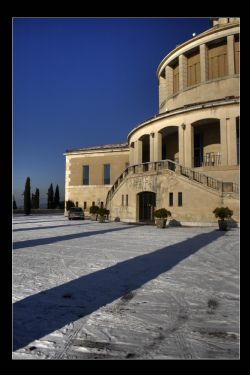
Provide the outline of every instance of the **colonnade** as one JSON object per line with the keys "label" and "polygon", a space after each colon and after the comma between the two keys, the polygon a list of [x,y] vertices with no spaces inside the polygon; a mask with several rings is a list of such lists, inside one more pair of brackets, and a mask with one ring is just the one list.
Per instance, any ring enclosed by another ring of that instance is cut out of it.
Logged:
{"label": "colonnade", "polygon": [[[231,118],[224,118],[220,119],[220,142],[221,164],[225,166],[230,165],[237,165],[237,146],[236,123],[236,116]],[[193,167],[194,153],[194,127],[198,122],[193,123],[184,123],[178,126],[178,138],[179,164],[191,168]],[[149,133],[149,160],[150,162],[162,160],[162,135],[161,130]],[[138,164],[142,163],[143,147],[143,141],[140,136],[139,138],[130,143],[130,165]]]}

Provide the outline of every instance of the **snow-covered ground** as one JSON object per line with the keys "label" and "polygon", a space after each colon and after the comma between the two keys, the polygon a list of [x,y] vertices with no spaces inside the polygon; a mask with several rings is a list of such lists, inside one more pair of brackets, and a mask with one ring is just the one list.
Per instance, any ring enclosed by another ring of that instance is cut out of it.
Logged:
{"label": "snow-covered ground", "polygon": [[232,229],[227,232],[219,232],[217,228],[177,227],[158,229],[154,226],[132,225],[121,223],[101,223],[89,221],[69,221],[62,215],[33,215],[13,217],[13,359],[207,359],[239,359],[239,229]]}

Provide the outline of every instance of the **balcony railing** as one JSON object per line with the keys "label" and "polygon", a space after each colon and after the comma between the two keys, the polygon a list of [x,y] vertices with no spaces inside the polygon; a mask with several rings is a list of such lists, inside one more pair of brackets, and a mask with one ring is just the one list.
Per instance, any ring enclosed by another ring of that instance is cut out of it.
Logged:
{"label": "balcony railing", "polygon": [[221,153],[209,152],[211,153],[205,153],[204,156],[197,156],[193,158],[193,163],[194,167],[213,166],[217,166],[221,165]]}

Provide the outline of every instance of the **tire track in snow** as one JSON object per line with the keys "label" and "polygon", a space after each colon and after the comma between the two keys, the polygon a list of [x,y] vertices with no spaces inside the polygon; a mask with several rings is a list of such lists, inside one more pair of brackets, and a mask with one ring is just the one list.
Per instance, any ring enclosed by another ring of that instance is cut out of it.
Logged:
{"label": "tire track in snow", "polygon": [[62,350],[55,352],[55,354],[50,358],[53,359],[63,359],[67,358],[67,354],[71,347],[72,347],[72,343],[80,331],[83,325],[83,323],[79,321],[79,322],[70,323],[69,328],[65,328],[69,331],[69,335],[65,334],[64,339],[66,342]]}

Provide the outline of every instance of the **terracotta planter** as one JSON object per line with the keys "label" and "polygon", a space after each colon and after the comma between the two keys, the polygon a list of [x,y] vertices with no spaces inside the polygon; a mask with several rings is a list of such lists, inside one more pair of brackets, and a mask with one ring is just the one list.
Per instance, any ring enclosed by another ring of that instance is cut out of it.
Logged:
{"label": "terracotta planter", "polygon": [[104,223],[105,221],[105,216],[99,216],[99,221],[100,223]]}
{"label": "terracotta planter", "polygon": [[227,220],[218,220],[219,230],[223,231],[227,231],[228,229],[228,224]]}
{"label": "terracotta planter", "polygon": [[165,228],[166,226],[167,219],[161,218],[156,218],[155,222],[158,229],[159,228]]}

